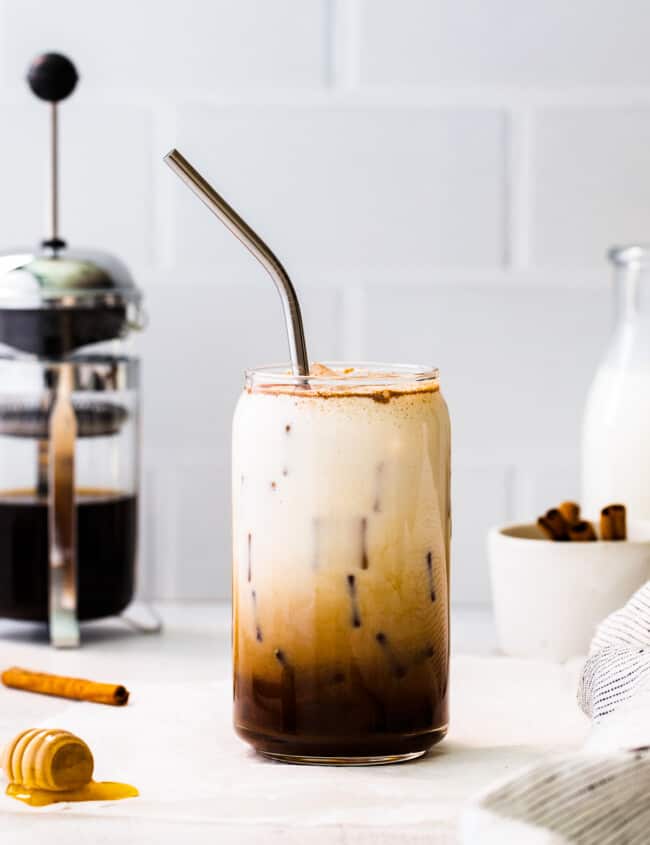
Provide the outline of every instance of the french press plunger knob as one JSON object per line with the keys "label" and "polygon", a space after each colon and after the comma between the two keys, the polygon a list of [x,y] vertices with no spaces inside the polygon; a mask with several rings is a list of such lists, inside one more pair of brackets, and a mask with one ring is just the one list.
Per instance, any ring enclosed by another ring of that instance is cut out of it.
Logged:
{"label": "french press plunger knob", "polygon": [[42,244],[56,251],[66,245],[59,235],[58,202],[58,103],[68,97],[76,87],[78,76],[75,66],[67,57],[57,53],[45,53],[35,58],[28,70],[27,80],[32,92],[39,98],[51,103],[50,143],[50,230],[49,237]]}

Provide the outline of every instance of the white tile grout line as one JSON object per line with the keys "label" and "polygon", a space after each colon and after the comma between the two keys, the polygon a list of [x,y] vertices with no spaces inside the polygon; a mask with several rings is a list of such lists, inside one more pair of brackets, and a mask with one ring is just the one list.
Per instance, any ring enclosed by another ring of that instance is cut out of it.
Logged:
{"label": "white tile grout line", "polygon": [[175,107],[168,103],[159,103],[152,111],[152,151],[153,163],[152,185],[154,253],[157,263],[163,271],[170,271],[174,262],[175,248],[174,206],[173,197],[175,178],[163,161],[164,154],[176,144],[178,135],[177,115]]}
{"label": "white tile grout line", "polygon": [[[217,79],[211,88],[193,87],[112,86],[108,85],[84,86],[74,98],[81,104],[130,105],[148,107],[154,102],[166,102],[172,105],[199,102],[216,106],[243,106],[294,105],[298,107],[325,107],[338,105],[418,108],[451,107],[472,107],[497,109],[596,108],[616,109],[650,106],[650,85],[577,85],[569,83],[543,86],[488,84],[362,84],[360,78],[360,0],[321,0],[324,4],[324,60],[323,83],[312,86],[268,85],[229,85],[219,88]],[[13,78],[0,88],[0,107],[8,105],[33,106],[22,80]]]}
{"label": "white tile grout line", "polygon": [[505,224],[506,238],[504,262],[505,266],[517,270],[528,270],[530,262],[530,245],[532,186],[532,157],[533,153],[532,126],[532,113],[527,108],[508,112],[507,119],[505,181]]}
{"label": "white tile grout line", "polygon": [[518,516],[517,511],[518,498],[517,493],[517,483],[518,477],[517,469],[514,465],[510,465],[505,468],[504,476],[506,521],[510,522],[514,522]]}
{"label": "white tile grout line", "polygon": [[[389,267],[350,266],[346,268],[311,265],[307,262],[301,262],[301,288],[345,291],[350,288],[361,287],[365,289],[398,287],[412,290],[432,288],[439,289],[447,288],[541,290],[551,289],[597,291],[610,289],[611,280],[610,269],[604,258],[599,266],[572,266],[563,265],[522,269],[510,267],[448,267],[399,264]],[[181,270],[187,280],[186,284],[194,290],[217,285],[254,288],[258,284],[238,266],[234,267],[227,262],[214,264],[214,275],[206,276],[204,263],[198,255],[194,261],[166,268],[142,266],[141,273],[147,282],[162,288],[175,286],[178,274]]]}
{"label": "white tile grout line", "polygon": [[342,359],[346,361],[360,361],[366,359],[365,348],[365,325],[366,313],[364,288],[355,285],[342,288],[340,300],[341,318],[341,333],[340,342]]}
{"label": "white tile grout line", "polygon": [[[578,109],[621,109],[650,106],[650,86],[612,86],[537,88],[522,86],[437,86],[417,85],[369,86],[359,84],[357,3],[353,0],[339,0],[345,11],[339,15],[334,11],[332,18],[333,37],[327,41],[332,48],[331,71],[336,84],[332,86],[225,87],[221,89],[177,88],[166,90],[134,87],[130,88],[97,86],[84,92],[84,104],[96,104],[99,98],[107,105],[129,105],[147,107],[156,101],[175,106],[192,103],[216,107],[247,108],[277,106],[308,108],[352,107],[429,109],[434,108],[529,109],[573,108]],[[29,106],[23,85],[10,84],[1,90],[0,106]]]}
{"label": "white tile grout line", "polygon": [[178,510],[171,501],[177,489],[177,479],[171,472],[152,469],[150,476],[150,485],[156,489],[152,492],[150,490],[148,521],[149,535],[147,567],[149,571],[149,581],[151,593],[158,597],[170,598],[182,591],[181,575],[178,571],[180,564],[178,560]]}
{"label": "white tile grout line", "polygon": [[325,86],[329,87],[333,87],[337,85],[338,65],[336,51],[339,40],[336,30],[338,22],[338,10],[336,7],[336,0],[321,0],[323,19],[323,26],[322,41],[324,67],[323,70],[323,81]]}
{"label": "white tile grout line", "polygon": [[329,62],[329,72],[327,81],[332,89],[348,92],[357,88],[359,83],[360,11],[358,0],[327,0],[327,19]]}

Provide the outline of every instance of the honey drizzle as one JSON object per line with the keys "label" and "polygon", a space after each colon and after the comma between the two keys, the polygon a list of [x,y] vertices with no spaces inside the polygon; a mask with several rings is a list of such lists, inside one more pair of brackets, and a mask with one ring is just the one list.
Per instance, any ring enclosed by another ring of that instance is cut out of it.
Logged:
{"label": "honey drizzle", "polygon": [[29,805],[39,807],[61,802],[106,801],[136,797],[140,794],[137,789],[129,784],[113,782],[91,782],[79,788],[71,790],[54,791],[36,788],[31,789],[17,783],[11,783],[7,786],[6,795]]}

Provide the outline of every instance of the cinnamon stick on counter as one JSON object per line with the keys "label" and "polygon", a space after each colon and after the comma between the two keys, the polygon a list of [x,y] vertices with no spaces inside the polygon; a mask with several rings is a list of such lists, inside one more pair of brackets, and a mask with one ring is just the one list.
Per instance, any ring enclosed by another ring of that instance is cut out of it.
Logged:
{"label": "cinnamon stick on counter", "polygon": [[600,525],[600,534],[601,540],[611,540],[616,541],[621,540],[625,540],[627,536],[626,523],[626,510],[624,505],[620,504],[611,504],[601,510]]}
{"label": "cinnamon stick on counter", "polygon": [[580,505],[572,501],[565,501],[560,504],[558,508],[568,526],[574,526],[580,522]]}
{"label": "cinnamon stick on counter", "polygon": [[566,541],[569,539],[568,530],[568,525],[559,509],[554,508],[546,512],[545,516],[539,517],[537,522],[538,526],[547,537],[549,539],[557,541]]}
{"label": "cinnamon stick on counter", "polygon": [[593,524],[587,521],[578,521],[575,525],[570,525],[568,529],[569,539],[574,542],[589,542],[598,540]]}
{"label": "cinnamon stick on counter", "polygon": [[124,686],[120,685],[101,683],[89,680],[35,672],[18,667],[13,667],[4,671],[1,676],[2,683],[7,687],[54,696],[78,700],[117,706],[122,706],[127,704],[129,697],[129,692]]}

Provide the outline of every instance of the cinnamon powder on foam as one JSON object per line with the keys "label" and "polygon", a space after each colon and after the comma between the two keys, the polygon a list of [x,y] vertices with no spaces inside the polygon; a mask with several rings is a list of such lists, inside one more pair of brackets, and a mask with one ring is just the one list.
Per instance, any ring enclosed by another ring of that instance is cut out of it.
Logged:
{"label": "cinnamon powder on foam", "polygon": [[[310,378],[337,380],[345,380],[345,384],[338,386],[329,383],[325,385],[310,383],[304,385],[296,384],[284,384],[264,383],[246,387],[248,393],[293,395],[305,398],[312,397],[325,399],[354,397],[365,398],[381,403],[388,403],[392,398],[419,393],[433,393],[439,390],[438,380],[431,378],[421,381],[405,379],[403,383],[389,387],[383,387],[375,384],[365,385],[361,383],[357,385],[350,382],[357,378],[361,382],[368,379],[392,381],[399,374],[388,372],[370,372],[350,367],[340,370],[334,370],[320,363],[313,363],[310,368]],[[287,376],[293,376],[292,372],[287,370]]]}

